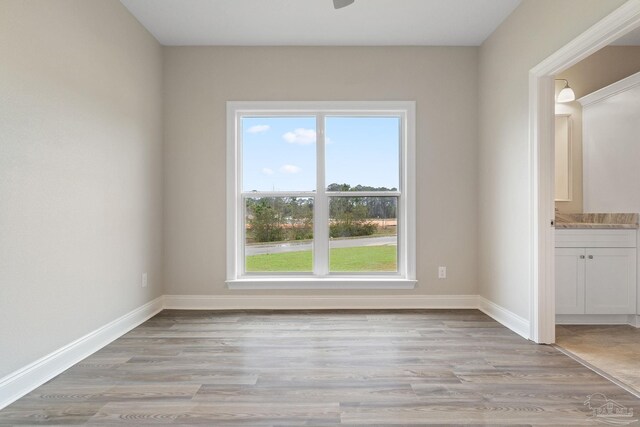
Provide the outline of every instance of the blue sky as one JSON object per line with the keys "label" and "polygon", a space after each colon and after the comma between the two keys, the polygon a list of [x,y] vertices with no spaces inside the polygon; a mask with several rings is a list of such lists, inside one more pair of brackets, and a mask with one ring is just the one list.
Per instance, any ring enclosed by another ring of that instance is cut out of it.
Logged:
{"label": "blue sky", "polygon": [[[315,117],[244,117],[242,121],[243,143],[243,191],[312,191],[316,189],[316,152]],[[346,183],[354,186],[359,184],[377,187],[398,187],[399,177],[399,119],[395,117],[327,117],[325,127],[327,142],[325,150],[326,155],[326,183]]]}

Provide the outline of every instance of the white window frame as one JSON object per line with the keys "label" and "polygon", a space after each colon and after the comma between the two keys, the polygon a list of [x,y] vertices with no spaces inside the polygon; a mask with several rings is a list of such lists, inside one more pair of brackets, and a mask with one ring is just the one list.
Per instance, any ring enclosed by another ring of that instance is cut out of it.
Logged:
{"label": "white window frame", "polygon": [[[265,101],[260,102],[228,101],[227,106],[227,273],[227,286],[231,289],[413,289],[416,283],[416,190],[415,157],[415,101],[367,101],[361,102],[339,101],[315,101],[293,102]],[[353,192],[331,193],[331,195],[358,197],[364,195],[398,197],[397,211],[398,229],[398,272],[344,273],[331,273],[319,269],[320,264],[328,269],[328,258],[325,263],[320,257],[328,257],[329,250],[328,225],[328,197],[324,197],[326,192],[324,155],[325,156],[324,116],[341,116],[398,116],[401,120],[400,174],[398,191],[388,192]],[[294,194],[298,197],[314,197],[314,273],[244,273],[244,197],[242,191],[242,137],[241,120],[243,116],[261,116],[287,115],[294,116],[313,115],[317,116],[317,190],[310,192],[258,192],[257,197],[286,197]]]}

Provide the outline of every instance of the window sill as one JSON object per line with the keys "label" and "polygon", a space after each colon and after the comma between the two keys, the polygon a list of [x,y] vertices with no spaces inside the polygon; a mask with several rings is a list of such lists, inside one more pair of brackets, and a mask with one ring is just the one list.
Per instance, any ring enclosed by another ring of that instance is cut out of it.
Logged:
{"label": "window sill", "polygon": [[408,279],[396,278],[328,278],[323,279],[315,278],[277,278],[272,279],[268,278],[250,278],[246,279],[242,279],[226,280],[227,287],[232,290],[270,290],[323,289],[351,290],[356,289],[368,289],[372,290],[387,289],[414,289],[417,281]]}

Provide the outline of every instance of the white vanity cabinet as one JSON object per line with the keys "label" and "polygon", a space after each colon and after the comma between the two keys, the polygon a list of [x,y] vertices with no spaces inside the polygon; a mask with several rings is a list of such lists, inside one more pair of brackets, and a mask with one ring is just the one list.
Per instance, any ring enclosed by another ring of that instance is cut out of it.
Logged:
{"label": "white vanity cabinet", "polygon": [[585,266],[586,252],[585,248],[556,248],[555,253],[555,277],[556,299],[556,314],[585,314]]}
{"label": "white vanity cabinet", "polygon": [[557,229],[556,234],[555,268],[556,278],[556,314],[636,314],[636,273],[637,265],[636,230],[618,229],[597,230],[593,229]]}

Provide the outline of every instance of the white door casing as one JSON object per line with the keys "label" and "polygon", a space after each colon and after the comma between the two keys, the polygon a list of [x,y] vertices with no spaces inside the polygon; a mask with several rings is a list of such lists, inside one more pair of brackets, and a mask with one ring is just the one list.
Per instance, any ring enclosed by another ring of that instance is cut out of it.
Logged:
{"label": "white door casing", "polygon": [[563,47],[534,67],[529,71],[530,178],[531,243],[530,252],[530,311],[531,339],[538,343],[555,343],[555,295],[554,238],[552,221],[554,217],[554,166],[553,155],[555,110],[554,97],[554,76],[631,31],[640,26],[640,0],[630,0]]}

